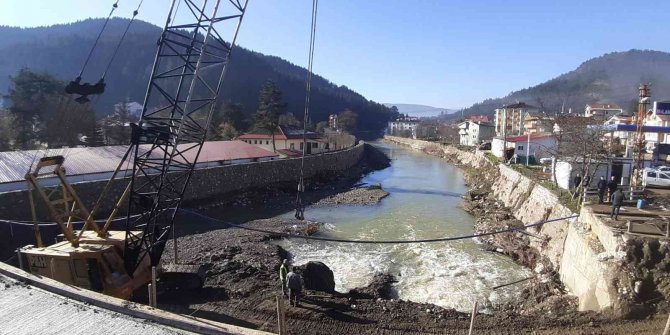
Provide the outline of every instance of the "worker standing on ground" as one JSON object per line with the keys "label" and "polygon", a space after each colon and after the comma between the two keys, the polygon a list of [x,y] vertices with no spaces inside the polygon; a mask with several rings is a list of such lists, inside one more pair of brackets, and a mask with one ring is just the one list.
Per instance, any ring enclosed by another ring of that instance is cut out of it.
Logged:
{"label": "worker standing on ground", "polygon": [[575,190],[573,194],[573,199],[577,198],[579,190],[580,185],[582,181],[581,175],[579,174],[577,174],[573,179],[574,190]]}
{"label": "worker standing on ground", "polygon": [[618,216],[620,209],[621,205],[622,207],[623,195],[621,189],[617,189],[612,196],[612,209],[611,216],[614,220],[618,220]]}
{"label": "worker standing on ground", "polygon": [[609,191],[609,200],[612,201],[612,198],[614,193],[617,189],[617,183],[615,179],[615,176],[611,176],[611,178],[609,182],[607,183],[607,187]]}
{"label": "worker standing on ground", "polygon": [[288,270],[288,264],[287,259],[283,259],[279,271],[279,275],[282,288],[282,294],[287,297],[287,286],[286,286]]}
{"label": "worker standing on ground", "polygon": [[604,196],[607,189],[607,181],[606,181],[604,176],[601,176],[600,179],[597,184],[597,188],[599,200],[599,204],[603,204],[604,202]]}
{"label": "worker standing on ground", "polygon": [[300,306],[299,302],[303,284],[302,277],[297,273],[292,271],[287,274],[287,284],[289,291],[289,301],[290,305],[295,306]]}

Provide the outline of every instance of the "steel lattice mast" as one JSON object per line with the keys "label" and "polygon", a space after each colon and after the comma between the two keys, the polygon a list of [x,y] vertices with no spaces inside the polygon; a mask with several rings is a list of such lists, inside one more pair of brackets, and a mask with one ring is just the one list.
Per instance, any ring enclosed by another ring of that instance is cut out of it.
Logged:
{"label": "steel lattice mast", "polygon": [[[133,130],[132,143],[134,155],[133,176],[131,183],[126,228],[125,262],[128,273],[132,275],[144,257],[149,256],[153,266],[158,264],[173,226],[176,210],[167,210],[179,207],[196,164],[227,67],[247,5],[247,0],[203,0],[197,5],[194,0],[173,0],[164,29],[158,44],[158,49],[144,101],[141,119]],[[223,29],[234,30],[229,42],[225,42],[219,33]],[[136,217],[130,217],[134,213],[142,213]],[[160,106],[155,109],[148,106]]]}

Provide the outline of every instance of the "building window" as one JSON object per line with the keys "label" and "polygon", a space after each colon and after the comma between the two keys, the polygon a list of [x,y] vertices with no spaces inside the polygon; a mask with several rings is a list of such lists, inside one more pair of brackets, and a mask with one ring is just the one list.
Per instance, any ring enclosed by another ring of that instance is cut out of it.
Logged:
{"label": "building window", "polygon": [[313,142],[312,144],[312,148],[318,148],[318,143],[317,142]]}
{"label": "building window", "polygon": [[270,144],[269,143],[269,140],[266,140],[266,145]]}
{"label": "building window", "polygon": [[518,150],[523,150],[523,146],[518,146]]}
{"label": "building window", "polygon": [[290,143],[290,149],[293,150],[295,149],[295,144],[294,143]]}
{"label": "building window", "polygon": [[300,145],[300,150],[303,150],[303,142],[301,142]]}

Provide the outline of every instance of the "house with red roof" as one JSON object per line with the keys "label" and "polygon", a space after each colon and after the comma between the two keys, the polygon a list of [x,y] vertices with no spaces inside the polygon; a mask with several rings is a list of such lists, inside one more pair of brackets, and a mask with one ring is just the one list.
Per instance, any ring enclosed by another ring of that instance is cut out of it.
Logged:
{"label": "house with red roof", "polygon": [[553,133],[536,133],[517,136],[509,136],[506,138],[498,136],[493,138],[492,142],[491,151],[496,157],[505,157],[505,160],[508,160],[516,154],[520,161],[525,163],[525,157],[528,155],[538,161],[542,158],[546,158],[551,157],[556,148],[557,140]]}
{"label": "house with red roof", "polygon": [[[254,132],[241,135],[236,139],[254,145],[272,152],[274,148],[280,155],[288,157],[298,156],[302,155],[303,147],[303,129],[283,126],[278,126],[274,133],[274,139],[275,145],[273,149],[273,135],[266,133]],[[304,135],[307,146],[305,150],[306,154],[312,154],[330,151],[331,147],[328,140],[322,137],[315,132],[307,131]]]}

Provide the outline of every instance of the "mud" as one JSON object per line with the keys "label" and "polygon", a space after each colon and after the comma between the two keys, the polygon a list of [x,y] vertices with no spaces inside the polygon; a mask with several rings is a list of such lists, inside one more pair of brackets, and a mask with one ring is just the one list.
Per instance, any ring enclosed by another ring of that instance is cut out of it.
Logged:
{"label": "mud", "polygon": [[379,203],[384,198],[390,194],[380,187],[382,186],[372,185],[365,187],[355,188],[345,192],[336,194],[323,199],[322,199],[314,204],[318,206],[347,205],[371,205]]}
{"label": "mud", "polygon": [[[165,292],[159,295],[159,308],[261,330],[276,332],[276,296],[281,296],[278,269],[282,259],[292,257],[275,243],[279,236],[234,228],[212,230],[205,233],[183,236],[178,239],[180,261],[189,264],[203,264],[207,270],[205,287],[201,290],[186,292]],[[466,333],[469,326],[470,315],[430,304],[421,304],[396,299],[392,287],[394,277],[387,274],[377,274],[369,286],[352,290],[348,293],[329,293],[305,290],[301,307],[287,307],[286,315],[290,334],[449,334]],[[522,312],[502,306],[489,315],[478,314],[476,318],[475,329],[477,334],[514,334],[523,333],[556,334],[623,334],[629,325],[594,313],[562,313],[563,301],[544,298],[544,306]],[[243,226],[299,234],[304,230],[302,221],[275,219],[249,221]],[[172,247],[169,242],[163,261],[172,261]],[[652,320],[654,327],[663,325],[662,320]]]}

